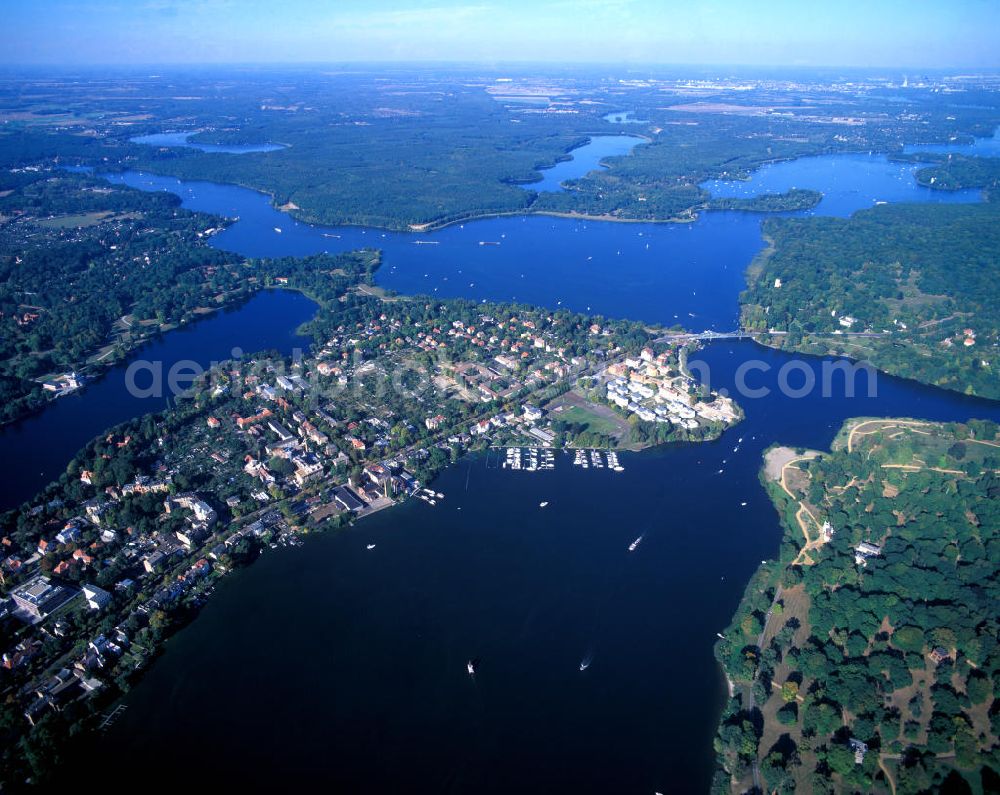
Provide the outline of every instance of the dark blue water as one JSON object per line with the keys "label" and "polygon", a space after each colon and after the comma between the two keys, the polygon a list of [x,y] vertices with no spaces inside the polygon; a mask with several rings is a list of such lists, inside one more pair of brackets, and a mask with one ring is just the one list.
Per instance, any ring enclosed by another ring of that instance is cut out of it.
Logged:
{"label": "dark blue water", "polygon": [[[738,316],[737,299],[746,265],[763,245],[759,235],[760,214],[709,212],[690,224],[614,224],[537,216],[504,217],[479,220],[425,234],[387,232],[365,227],[321,227],[298,222],[273,207],[268,196],[244,188],[131,172],[107,175],[109,180],[145,190],[166,190],[180,194],[186,208],[240,218],[238,222],[212,239],[212,245],[249,256],[279,256],[344,251],[366,246],[382,249],[385,263],[375,278],[380,285],[408,295],[417,293],[489,301],[517,301],[671,325],[678,322],[693,330],[734,328]],[[879,202],[979,202],[979,191],[937,191],[916,184],[913,164],[891,163],[882,155],[833,155],[776,163],[763,167],[748,181],[715,181],[703,185],[716,196],[745,196],[785,191],[793,187],[820,189],[825,196],[812,213],[842,216]]]}
{"label": "dark blue water", "polygon": [[[737,368],[751,358],[771,369],[751,379],[751,387],[774,390],[767,398],[742,401],[748,418],[715,443],[676,446],[622,457],[625,473],[578,469],[560,454],[555,471],[530,475],[491,468],[483,457],[460,462],[435,483],[446,496],[435,509],[416,501],[361,522],[343,533],[315,537],[301,549],[276,551],[223,584],[198,621],[169,642],[166,654],[129,697],[129,710],[108,737],[123,774],[138,773],[171,737],[185,738],[184,764],[160,771],[166,782],[179,784],[197,769],[200,782],[235,787],[314,787],[343,792],[528,793],[555,792],[600,793],[705,792],[713,772],[711,743],[724,688],[711,656],[715,633],[727,624],[749,576],[762,558],[775,556],[780,535],[776,516],[757,479],[763,450],[772,440],[826,449],[843,420],[854,415],[909,415],[941,421],[1000,416],[1000,406],[885,376],[877,379],[877,397],[784,398],[777,392],[778,374],[791,357],[747,342],[714,344],[700,354],[716,387],[735,389]],[[464,671],[470,657],[481,660],[474,682]],[[250,742],[254,762],[235,764]],[[805,360],[821,381],[821,359]],[[642,533],[643,543],[630,555],[626,547]],[[585,656],[593,660],[586,673],[578,670]]]}
{"label": "dark blue water", "polygon": [[631,152],[636,145],[642,143],[643,139],[633,136],[615,135],[592,136],[587,144],[571,151],[572,159],[558,163],[553,167],[541,170],[542,180],[538,182],[527,183],[520,186],[526,189],[541,192],[558,192],[564,190],[562,183],[567,180],[579,178],[590,172],[604,167],[601,162],[609,157],[625,155]]}
{"label": "dark blue water", "polygon": [[[58,477],[74,454],[87,442],[101,431],[131,418],[162,409],[166,404],[166,397],[136,397],[130,393],[126,372],[131,362],[144,360],[156,363],[165,380],[176,362],[195,362],[202,367],[234,357],[233,348],[249,353],[272,348],[289,355],[297,348],[308,350],[309,339],[296,334],[295,329],[314,315],[315,303],[298,293],[275,290],[259,293],[238,309],[222,311],[166,334],[133,353],[126,362],[112,367],[80,391],[50,403],[39,413],[0,429],[0,461],[5,462],[3,484],[0,494],[0,510],[15,506],[28,499],[46,484]],[[152,374],[148,371],[132,381],[141,388],[152,384]]]}
{"label": "dark blue water", "polygon": [[[614,317],[627,317],[696,329],[734,329],[738,321],[738,308],[733,299],[745,285],[744,274],[747,261],[761,246],[758,219],[745,215],[722,213],[707,215],[694,224],[614,224],[537,216],[496,219],[444,230],[434,236],[440,246],[412,246],[405,256],[387,246],[386,262],[376,281],[401,293],[522,302]],[[502,246],[478,246],[477,237],[502,240]]]}
{"label": "dark blue water", "polygon": [[218,144],[210,144],[188,141],[193,133],[176,132],[178,133],[162,133],[139,136],[129,139],[133,142],[159,147],[176,147],[193,148],[205,152],[239,154],[276,151],[285,148],[282,144],[248,144],[244,145]]}

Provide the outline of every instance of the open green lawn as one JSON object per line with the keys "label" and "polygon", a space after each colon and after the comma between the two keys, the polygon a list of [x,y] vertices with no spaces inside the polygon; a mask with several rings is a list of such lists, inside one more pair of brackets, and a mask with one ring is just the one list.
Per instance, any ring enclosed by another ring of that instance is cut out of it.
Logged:
{"label": "open green lawn", "polygon": [[99,223],[113,213],[103,211],[101,212],[93,212],[60,216],[39,220],[38,225],[48,228],[63,229],[77,228],[91,226]]}
{"label": "open green lawn", "polygon": [[586,423],[588,431],[613,436],[621,433],[621,425],[603,417],[585,408],[578,406],[573,406],[565,408],[555,416],[562,421],[574,423]]}

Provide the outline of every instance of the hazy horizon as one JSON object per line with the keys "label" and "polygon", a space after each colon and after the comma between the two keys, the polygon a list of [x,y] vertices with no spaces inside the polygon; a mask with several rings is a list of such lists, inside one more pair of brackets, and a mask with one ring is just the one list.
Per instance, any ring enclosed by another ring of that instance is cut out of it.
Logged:
{"label": "hazy horizon", "polygon": [[508,2],[437,0],[347,0],[333,4],[288,0],[280,5],[262,0],[34,0],[14,0],[7,5],[0,66],[37,66],[278,65],[427,63],[474,64],[549,64],[779,68],[922,69],[1000,69],[1000,5],[986,0],[959,0],[946,6],[925,0],[872,2],[857,0],[818,5],[777,0],[763,7],[735,0],[712,0],[695,5],[649,0],[514,0]]}
{"label": "hazy horizon", "polygon": [[922,74],[941,76],[960,76],[959,71],[971,76],[1000,76],[1000,65],[979,67],[957,65],[925,66],[902,64],[875,66],[836,64],[725,63],[634,61],[563,61],[483,59],[479,60],[435,60],[431,59],[389,60],[359,60],[346,61],[203,61],[91,62],[57,62],[17,63],[0,61],[0,69],[7,72],[36,71],[108,70],[122,72],[150,69],[169,71],[174,70],[228,69],[237,70],[303,70],[313,68],[334,68],[346,71],[363,71],[370,68],[431,68],[463,70],[477,68],[509,69],[513,72],[534,67],[554,71],[593,70],[612,67],[626,74],[643,70],[691,70],[683,76],[704,76],[713,70],[733,70],[736,76],[751,76],[768,72],[779,72],[786,74],[838,71],[849,73],[880,74],[918,77]]}

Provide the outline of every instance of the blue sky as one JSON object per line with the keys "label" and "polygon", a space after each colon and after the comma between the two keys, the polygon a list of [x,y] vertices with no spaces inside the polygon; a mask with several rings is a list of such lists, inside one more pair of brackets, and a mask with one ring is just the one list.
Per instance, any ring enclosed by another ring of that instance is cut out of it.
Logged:
{"label": "blue sky", "polygon": [[1000,0],[655,0],[277,0],[3,0],[0,36],[0,64],[60,63],[77,64],[358,61],[415,60],[605,62],[835,66],[1000,68]]}

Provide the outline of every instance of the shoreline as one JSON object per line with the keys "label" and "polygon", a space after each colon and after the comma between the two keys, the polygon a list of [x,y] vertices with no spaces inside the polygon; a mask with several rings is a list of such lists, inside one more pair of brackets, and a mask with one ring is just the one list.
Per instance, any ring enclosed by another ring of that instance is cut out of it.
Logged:
{"label": "shoreline", "polygon": [[870,366],[874,372],[914,383],[926,388],[937,389],[974,399],[996,403],[1000,403],[1000,395],[994,396],[967,392],[958,387],[931,383],[914,376],[892,371],[885,368],[872,360],[856,358],[845,353],[836,353],[828,351],[820,352],[807,350],[799,346],[786,347],[761,340],[765,337],[772,341],[775,337],[782,340],[787,338],[783,335],[777,335],[771,332],[745,332],[751,335],[751,339],[758,344],[768,348],[790,354],[820,358],[842,359],[854,364],[864,363]]}
{"label": "shoreline", "polygon": [[[619,223],[648,223],[652,224],[691,223],[697,221],[699,217],[697,213],[693,213],[690,217],[650,218],[626,218],[609,215],[596,215],[566,211],[524,209],[526,210],[485,212],[460,218],[428,222],[421,224],[411,224],[406,231],[417,233],[434,232],[457,224],[495,218],[525,216],[533,215],[565,218],[600,222]],[[388,231],[401,231],[393,229]]]}

